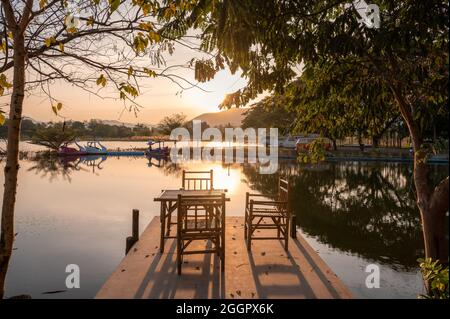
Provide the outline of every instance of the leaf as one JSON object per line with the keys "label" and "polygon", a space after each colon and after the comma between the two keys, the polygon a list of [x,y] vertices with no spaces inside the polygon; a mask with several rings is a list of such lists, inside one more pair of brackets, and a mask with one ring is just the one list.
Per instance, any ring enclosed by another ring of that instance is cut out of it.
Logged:
{"label": "leaf", "polygon": [[86,26],[93,26],[94,24],[94,17],[92,16],[90,16],[87,21],[86,24]]}
{"label": "leaf", "polygon": [[61,41],[59,44],[59,47],[60,51],[64,52],[64,45]]}
{"label": "leaf", "polygon": [[155,77],[157,76],[156,72],[147,68],[144,68],[143,70],[147,75],[151,77]]}
{"label": "leaf", "polygon": [[150,31],[148,35],[149,39],[155,42],[160,42],[161,40],[161,36],[157,33],[153,31]]}
{"label": "leaf", "polygon": [[56,106],[52,105],[52,111],[53,111],[56,116],[58,114],[57,110],[58,111]]}
{"label": "leaf", "polygon": [[109,0],[110,5],[111,13],[115,11],[116,11],[119,6],[121,2],[120,0]]}
{"label": "leaf", "polygon": [[6,118],[3,113],[0,113],[0,125],[4,125],[4,124],[6,120]]}
{"label": "leaf", "polygon": [[139,28],[144,30],[147,31],[152,31],[153,29],[153,24],[150,22],[143,22],[139,24]]}
{"label": "leaf", "polygon": [[128,73],[127,71],[128,75],[128,79],[134,74],[134,70],[132,66],[131,65],[128,69]]}
{"label": "leaf", "polygon": [[133,44],[133,46],[135,50],[137,53],[142,52],[146,51],[145,50],[148,45],[149,40],[147,37],[146,38],[142,32],[139,32],[134,39]]}
{"label": "leaf", "polygon": [[46,47],[50,47],[52,44],[56,43],[56,41],[54,37],[52,36],[53,37],[46,38],[44,41]]}
{"label": "leaf", "polygon": [[13,87],[12,86],[12,84],[8,82],[5,74],[1,74],[0,77],[0,87],[9,88]]}
{"label": "leaf", "polygon": [[102,73],[96,81],[96,84],[98,85],[102,85],[100,86],[105,87],[107,82],[107,81],[103,74]]}
{"label": "leaf", "polygon": [[46,4],[46,0],[39,0],[39,5],[40,9],[43,9]]}
{"label": "leaf", "polygon": [[151,8],[150,4],[145,4],[141,6],[141,8],[143,11],[144,16],[148,15],[149,11],[150,13]]}
{"label": "leaf", "polygon": [[7,41],[1,41],[0,39],[0,52],[1,50],[4,54],[6,52],[7,48]]}
{"label": "leaf", "polygon": [[13,36],[13,35],[12,31],[8,31],[7,36],[8,34],[8,39],[9,37],[12,41],[14,37]]}
{"label": "leaf", "polygon": [[71,28],[67,28],[67,32],[71,34],[76,33],[77,32],[77,28],[73,27],[69,27]]}
{"label": "leaf", "polygon": [[[120,89],[121,93],[127,93],[133,97],[135,97],[139,94],[136,88],[128,83],[122,83],[120,87]],[[120,93],[120,98],[123,99],[125,99],[125,94],[121,94]]]}
{"label": "leaf", "polygon": [[6,77],[5,74],[0,74],[0,96],[2,96],[5,90],[5,88],[8,89],[12,87],[12,84],[8,82]]}
{"label": "leaf", "polygon": [[62,103],[60,102],[58,102],[56,107],[58,111],[62,109]]}

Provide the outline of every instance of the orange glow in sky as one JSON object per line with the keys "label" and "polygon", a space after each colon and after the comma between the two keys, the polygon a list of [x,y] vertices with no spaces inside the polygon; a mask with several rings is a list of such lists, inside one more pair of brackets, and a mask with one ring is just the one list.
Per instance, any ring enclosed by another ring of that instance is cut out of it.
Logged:
{"label": "orange glow in sky", "polygon": [[[119,120],[123,122],[136,123],[157,124],[163,117],[176,113],[184,113],[190,119],[200,114],[219,111],[218,107],[226,94],[234,92],[244,87],[247,81],[240,77],[240,72],[233,75],[227,69],[218,73],[214,79],[208,82],[198,84],[203,90],[199,88],[193,88],[184,91],[180,94],[181,88],[167,78],[150,78],[139,83],[141,91],[140,95],[135,101],[143,106],[137,116],[132,112],[124,111],[123,101],[110,97],[117,97],[118,93],[112,89],[107,87],[100,90],[100,94],[109,98],[101,98],[64,82],[57,82],[50,87],[53,97],[64,104],[60,114],[68,120],[88,120],[92,119]],[[24,102],[24,115],[40,121],[62,121],[52,112],[50,100],[45,94],[38,90],[27,96]],[[176,49],[174,54],[166,58],[167,66],[173,65],[184,64],[199,54],[182,47]],[[189,69],[181,69],[172,72],[196,84],[194,77],[194,71]],[[0,102],[9,102],[10,96],[4,96]]]}

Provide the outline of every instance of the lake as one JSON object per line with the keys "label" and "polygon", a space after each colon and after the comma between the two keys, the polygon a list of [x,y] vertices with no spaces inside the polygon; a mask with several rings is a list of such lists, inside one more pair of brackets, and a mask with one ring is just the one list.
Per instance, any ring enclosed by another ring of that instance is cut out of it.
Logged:
{"label": "lake", "polygon": [[[189,161],[179,164],[142,157],[105,157],[79,159],[72,161],[53,160],[46,157],[30,158],[21,158],[16,211],[16,239],[6,284],[6,296],[29,294],[34,298],[92,298],[124,256],[126,237],[131,235],[131,209],[140,209],[140,232],[159,212],[159,205],[152,200],[164,189],[180,188],[182,170],[214,170],[215,188],[227,188],[231,200],[227,205],[227,214],[240,216],[244,214],[245,192],[275,193],[279,174],[289,176],[293,191],[291,206],[295,212],[300,233],[358,298],[415,298],[425,291],[416,260],[424,255],[419,214],[415,206],[412,178],[412,165],[403,163],[343,162],[300,165],[293,161],[281,161],[278,174],[260,175],[257,164],[224,164],[220,162]],[[65,290],[65,269],[68,264],[78,264],[81,271],[81,288]],[[379,265],[381,281],[379,289],[369,289],[365,287],[366,267],[369,263]],[[430,184],[448,175],[448,165],[432,165],[430,169]],[[127,142],[104,142],[107,147],[122,148],[145,147],[145,143]],[[36,146],[22,143],[21,150],[37,150]],[[0,162],[2,170],[5,162]],[[3,185],[3,173],[0,180]]]}

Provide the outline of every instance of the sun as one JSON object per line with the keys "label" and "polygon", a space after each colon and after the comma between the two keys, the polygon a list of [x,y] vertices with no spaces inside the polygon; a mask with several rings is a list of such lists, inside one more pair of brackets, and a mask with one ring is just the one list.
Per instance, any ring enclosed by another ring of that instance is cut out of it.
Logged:
{"label": "sun", "polygon": [[203,90],[196,88],[183,92],[183,100],[190,105],[198,108],[205,112],[219,112],[219,106],[227,95],[233,93],[246,86],[246,80],[240,77],[240,74],[231,74],[229,70],[224,70],[217,73],[215,77],[210,81],[199,85]]}
{"label": "sun", "polygon": [[232,169],[229,167],[225,167],[220,165],[216,165],[210,168],[214,170],[214,188],[219,189],[226,189],[229,194],[233,194],[237,189],[239,185],[240,181],[240,173],[238,170]]}

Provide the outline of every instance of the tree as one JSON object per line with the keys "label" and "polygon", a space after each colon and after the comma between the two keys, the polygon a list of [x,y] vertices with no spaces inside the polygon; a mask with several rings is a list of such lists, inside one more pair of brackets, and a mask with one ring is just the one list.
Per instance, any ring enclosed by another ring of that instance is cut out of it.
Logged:
{"label": "tree", "polygon": [[39,127],[34,133],[31,141],[33,144],[40,145],[47,147],[52,150],[57,151],[63,144],[72,142],[76,139],[77,135],[76,131],[70,128],[64,128],[60,122],[56,124],[47,126],[48,127]]}
{"label": "tree", "polygon": [[[183,89],[194,85],[174,73],[165,65],[164,52],[172,53],[174,48],[172,39],[181,45],[186,45],[179,36],[168,37],[166,29],[170,31],[171,25],[165,26],[172,17],[192,8],[190,2],[143,0],[65,0],[1,0],[0,21],[0,96],[10,91],[7,158],[4,171],[5,177],[0,242],[0,299],[4,294],[4,283],[14,241],[14,212],[17,187],[19,139],[25,93],[37,90],[48,95],[54,113],[58,115],[62,112],[63,105],[49,90],[51,84],[57,81],[65,81],[74,86],[100,96],[104,96],[100,89],[107,86],[114,88],[118,99],[123,100],[127,108],[136,112],[140,108],[133,100],[139,93],[138,83],[148,78],[165,77],[176,83]],[[0,124],[6,120],[2,110],[0,114]]]}
{"label": "tree", "polygon": [[[364,71],[364,77],[359,79],[363,83],[370,81],[382,83],[386,94],[391,96],[408,129],[414,149],[414,179],[417,197],[417,205],[421,214],[426,256],[448,263],[448,241],[445,235],[445,215],[449,207],[448,196],[449,181],[446,177],[433,189],[427,182],[427,159],[430,149],[424,139],[422,129],[429,120],[431,115],[448,108],[448,2],[436,0],[418,2],[413,0],[395,1],[377,0],[382,20],[379,28],[373,28],[359,21],[360,14],[353,5],[346,5],[347,0],[334,2],[313,0],[299,1],[292,0],[282,1],[230,0],[218,2],[212,0],[202,2],[202,9],[197,8],[190,14],[185,13],[174,18],[202,27],[202,47],[217,56],[216,63],[200,74],[196,74],[199,81],[206,81],[214,76],[215,70],[226,64],[233,72],[241,68],[242,75],[248,79],[248,86],[237,92],[231,103],[242,104],[265,90],[283,93],[287,84],[296,76],[295,68],[304,64],[317,65],[324,62],[332,66],[346,64]],[[203,70],[209,64],[199,61],[196,66]]]}
{"label": "tree", "polygon": [[86,128],[85,123],[78,121],[74,121],[70,123],[70,127],[74,130],[80,133],[81,134],[85,133]]}
{"label": "tree", "polygon": [[[20,136],[22,140],[24,139],[28,139],[32,136],[35,131],[39,126],[39,124],[35,124],[32,120],[24,118],[22,121],[21,126],[21,134]],[[0,125],[0,137],[5,138],[7,137],[8,130],[7,127],[8,123],[8,119],[5,119],[5,123],[4,125]]]}
{"label": "tree", "polygon": [[[183,126],[188,130],[191,135],[192,137],[194,133],[193,130],[194,126],[193,123],[195,122],[191,121],[186,121]],[[208,123],[203,121],[201,121],[200,124],[200,133],[203,134],[204,130],[208,129],[210,127]]]}
{"label": "tree", "polygon": [[177,113],[170,116],[165,117],[160,121],[158,125],[158,129],[161,133],[166,135],[170,135],[173,129],[184,126],[186,121],[186,116],[182,113]]}
{"label": "tree", "polygon": [[147,126],[143,124],[139,124],[139,123],[133,128],[133,132],[135,136],[150,136],[151,134],[151,129]]}
{"label": "tree", "polygon": [[292,110],[297,112],[296,129],[302,132],[313,133],[319,133],[333,141],[334,148],[336,149],[336,140],[356,133],[361,147],[363,149],[362,137],[371,137],[374,141],[374,147],[378,147],[378,142],[381,137],[392,125],[400,115],[390,94],[385,94],[382,83],[371,81],[363,82],[364,78],[363,70],[346,64],[333,66],[322,63],[315,66],[307,65],[304,69],[302,75],[287,87],[285,94],[280,99],[284,97],[284,103]]}
{"label": "tree", "polygon": [[265,129],[276,127],[282,131],[281,134],[286,134],[293,127],[295,116],[295,112],[286,110],[286,97],[270,96],[265,98],[261,101],[255,104],[245,113],[245,117],[242,122],[242,127],[245,128],[251,127],[258,128],[267,128]]}

